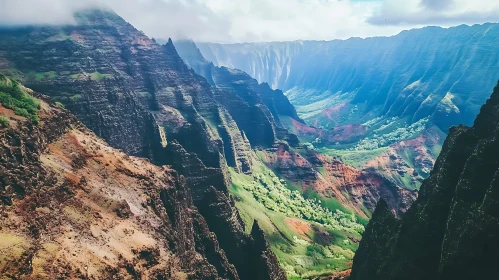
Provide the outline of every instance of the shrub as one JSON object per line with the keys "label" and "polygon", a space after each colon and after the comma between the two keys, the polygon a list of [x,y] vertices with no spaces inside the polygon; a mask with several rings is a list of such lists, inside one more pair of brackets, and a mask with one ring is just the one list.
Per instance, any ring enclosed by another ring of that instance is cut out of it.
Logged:
{"label": "shrub", "polygon": [[320,201],[314,198],[310,199],[304,198],[302,194],[298,191],[290,191],[277,177],[268,171],[267,173],[256,173],[251,183],[247,184],[243,184],[243,187],[252,193],[256,200],[260,202],[266,208],[273,211],[282,213],[289,217],[301,218],[310,221],[316,222],[321,224],[325,227],[335,230],[341,230],[353,233],[362,233],[364,230],[364,226],[357,222],[355,215],[346,213],[340,210],[332,211],[322,205]]}
{"label": "shrub", "polygon": [[62,103],[58,102],[55,102],[55,105],[60,108],[63,109],[65,109],[65,107]]}
{"label": "shrub", "polygon": [[10,122],[8,118],[0,116],[0,127],[4,128],[9,127],[9,124]]}
{"label": "shrub", "polygon": [[5,107],[13,110],[16,114],[27,118],[38,124],[39,121],[38,112],[40,104],[39,100],[29,95],[18,82],[11,80],[0,74],[0,103]]}
{"label": "shrub", "polygon": [[[396,125],[396,117],[386,121],[386,125],[383,126],[373,131],[374,135],[371,137],[365,138],[359,141],[357,145],[353,148],[348,149],[351,150],[360,151],[377,149],[381,147],[386,147],[392,144],[403,140],[408,139],[417,135],[425,129],[429,121],[429,117],[420,120],[410,125],[405,124],[403,127],[396,128],[392,131],[387,133],[383,133],[383,130],[388,128],[393,125]],[[381,135],[376,134],[381,132]]]}

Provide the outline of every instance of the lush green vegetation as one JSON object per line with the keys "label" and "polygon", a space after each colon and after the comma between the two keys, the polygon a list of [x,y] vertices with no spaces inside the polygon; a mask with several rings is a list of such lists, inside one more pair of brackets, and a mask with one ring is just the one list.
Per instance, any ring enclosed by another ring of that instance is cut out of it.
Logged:
{"label": "lush green vegetation", "polygon": [[21,116],[25,117],[31,120],[37,124],[39,121],[38,112],[40,104],[38,100],[27,93],[23,87],[17,82],[9,79],[0,73],[0,103],[5,107],[14,110],[15,114]]}
{"label": "lush green vegetation", "polygon": [[93,72],[95,73],[91,73],[91,78],[94,80],[102,80],[107,78],[107,75],[103,74],[99,72]]}
{"label": "lush green vegetation", "polygon": [[5,128],[9,127],[9,124],[10,122],[8,118],[1,116],[0,117],[0,128]]}
{"label": "lush green vegetation", "polygon": [[[363,226],[357,222],[355,216],[342,211],[331,211],[321,202],[310,194],[308,200],[296,190],[292,191],[269,169],[261,163],[255,163],[253,176],[241,174],[231,171],[233,182],[231,193],[236,199],[236,205],[244,222],[246,231],[250,231],[254,220],[258,221],[265,233],[273,251],[277,256],[282,266],[286,271],[289,279],[306,279],[323,275],[329,275],[334,272],[348,269],[358,244],[351,241],[360,239]],[[289,224],[290,219],[309,226],[301,231]]]}
{"label": "lush green vegetation", "polygon": [[27,74],[27,78],[31,79],[35,79],[36,81],[40,81],[44,79],[53,79],[57,77],[57,73],[54,71],[50,71],[48,72],[30,72]]}
{"label": "lush green vegetation", "polygon": [[324,226],[336,230],[340,230],[344,231],[361,233],[365,230],[361,224],[357,223],[355,215],[346,213],[338,209],[334,212],[323,206],[320,201],[314,198],[308,199],[304,198],[299,191],[292,191],[286,188],[284,182],[274,175],[269,172],[267,174],[259,173],[254,175],[254,180],[249,184],[244,184],[243,187],[252,193],[256,199],[268,209],[273,211],[282,213],[289,217],[295,217],[319,223]]}
{"label": "lush green vegetation", "polygon": [[65,107],[62,103],[58,102],[55,102],[55,105],[60,108],[63,109],[65,109]]}
{"label": "lush green vegetation", "polygon": [[107,79],[111,77],[113,75],[107,74],[103,74],[97,71],[96,72],[90,73],[79,73],[70,75],[71,78],[74,79],[87,79],[89,75],[91,79],[94,80],[98,81]]}
{"label": "lush green vegetation", "polygon": [[318,152],[324,154],[332,156],[338,158],[346,164],[356,168],[360,168],[364,165],[370,160],[385,153],[388,149],[385,147],[369,150],[349,150],[335,149],[323,147],[324,148],[317,149]]}
{"label": "lush green vegetation", "polygon": [[412,124],[408,125],[404,123],[400,123],[400,120],[393,118],[386,121],[386,123],[379,128],[373,131],[372,136],[363,139],[359,141],[357,145],[350,150],[372,150],[388,146],[391,144],[419,135],[426,127],[429,121],[429,118],[425,118],[418,121]]}

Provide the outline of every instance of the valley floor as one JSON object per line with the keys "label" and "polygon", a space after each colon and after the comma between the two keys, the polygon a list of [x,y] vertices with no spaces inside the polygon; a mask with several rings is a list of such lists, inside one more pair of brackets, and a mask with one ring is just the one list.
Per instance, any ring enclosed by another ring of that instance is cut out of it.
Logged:
{"label": "valley floor", "polygon": [[325,276],[347,270],[351,267],[354,254],[356,250],[364,228],[356,219],[354,215],[335,209],[327,209],[315,200],[304,199],[300,193],[286,188],[284,180],[280,179],[263,163],[256,161],[254,175],[244,175],[232,171],[233,186],[230,190],[236,201],[236,205],[245,224],[247,233],[251,230],[252,223],[256,219],[264,231],[273,250],[290,279],[307,279],[312,277]]}

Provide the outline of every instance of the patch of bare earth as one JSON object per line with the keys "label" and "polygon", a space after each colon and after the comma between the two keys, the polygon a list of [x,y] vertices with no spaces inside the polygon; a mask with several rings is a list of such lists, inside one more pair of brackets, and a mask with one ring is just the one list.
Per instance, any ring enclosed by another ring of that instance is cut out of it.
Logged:
{"label": "patch of bare earth", "polygon": [[298,219],[292,218],[287,218],[287,216],[284,220],[291,229],[306,239],[309,239],[309,237],[312,232],[312,228],[310,224],[310,223]]}

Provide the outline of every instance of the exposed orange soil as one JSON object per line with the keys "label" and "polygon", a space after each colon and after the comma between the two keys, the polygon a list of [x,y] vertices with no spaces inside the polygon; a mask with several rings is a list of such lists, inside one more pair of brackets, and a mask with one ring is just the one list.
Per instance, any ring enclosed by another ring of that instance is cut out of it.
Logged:
{"label": "exposed orange soil", "polygon": [[[176,183],[170,168],[154,166],[147,160],[128,156],[123,152],[110,148],[106,143],[89,132],[75,129],[66,133],[61,137],[47,146],[46,151],[40,155],[39,161],[53,179],[53,185],[47,186],[42,190],[31,193],[22,199],[13,201],[13,205],[1,208],[0,229],[0,274],[4,275],[22,273],[17,270],[29,259],[30,265],[29,279],[54,279],[64,273],[64,278],[72,279],[83,278],[96,279],[113,275],[119,278],[128,279],[129,271],[133,271],[143,279],[147,279],[161,271],[170,271],[174,274],[180,266],[178,257],[173,254],[164,235],[164,230],[168,228],[167,219],[162,219],[150,205],[159,200],[160,192],[173,188]],[[149,261],[140,257],[140,252],[152,252],[155,260]],[[0,115],[11,116],[10,110],[0,107]],[[43,112],[46,104],[42,102],[40,116],[50,112]],[[182,272],[178,272],[179,276],[171,279],[183,279]]]}
{"label": "exposed orange soil", "polygon": [[347,270],[335,273],[331,275],[327,276],[323,278],[320,279],[323,280],[347,280],[351,273],[351,269],[349,269]]}
{"label": "exposed orange soil", "polygon": [[403,211],[409,206],[415,197],[415,193],[397,187],[380,176],[374,173],[356,169],[343,163],[339,160],[327,155],[321,154],[311,151],[307,151],[298,153],[285,144],[280,144],[278,148],[263,150],[264,155],[263,160],[270,165],[287,180],[295,184],[299,184],[303,191],[309,190],[313,190],[325,198],[334,198],[345,207],[353,210],[362,217],[368,217],[374,209],[379,198],[382,197],[395,209]]}
{"label": "exposed orange soil", "polygon": [[298,219],[292,218],[285,218],[284,220],[292,230],[299,234],[303,237],[309,240],[308,235],[311,233],[312,229],[310,223]]}
{"label": "exposed orange soil", "polygon": [[347,106],[347,103],[343,103],[333,108],[328,108],[322,111],[323,116],[324,115],[330,120],[334,122],[338,117],[341,110]]}

